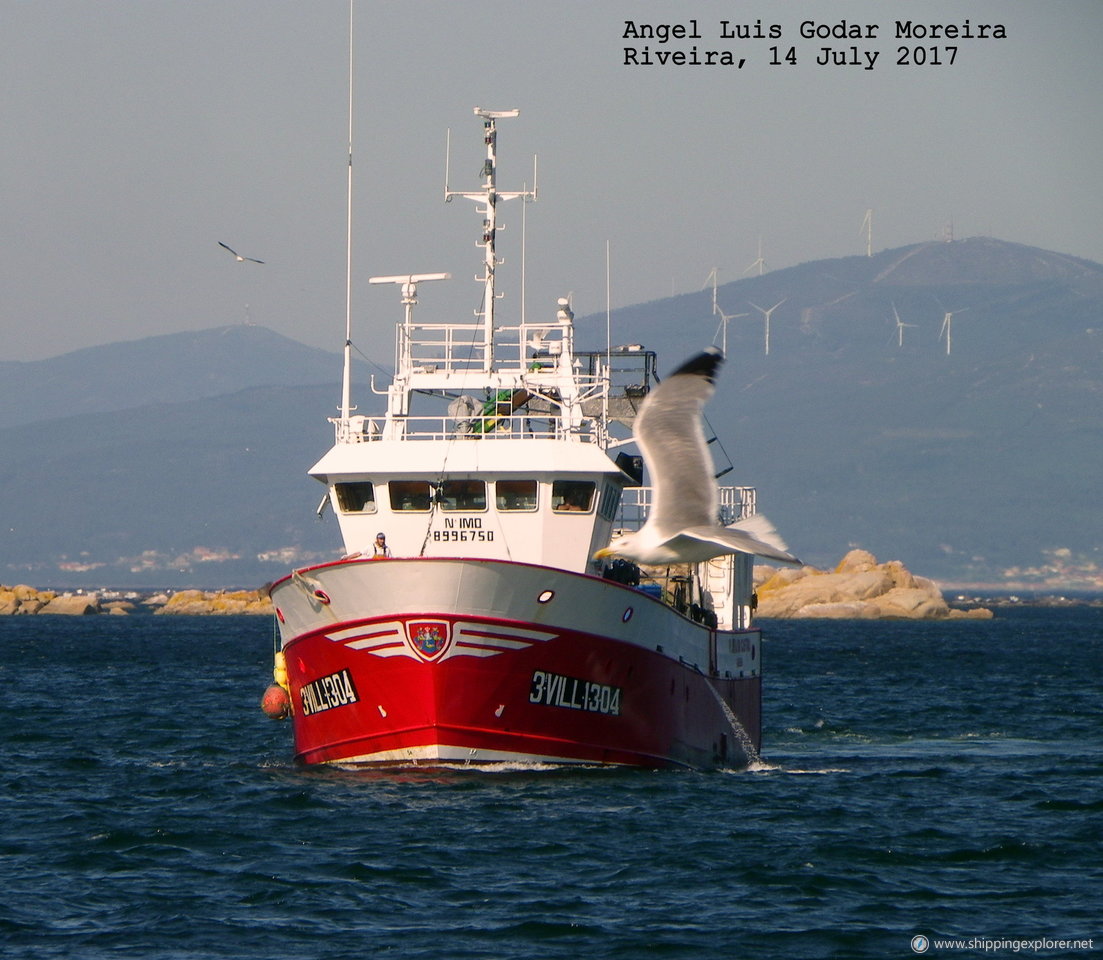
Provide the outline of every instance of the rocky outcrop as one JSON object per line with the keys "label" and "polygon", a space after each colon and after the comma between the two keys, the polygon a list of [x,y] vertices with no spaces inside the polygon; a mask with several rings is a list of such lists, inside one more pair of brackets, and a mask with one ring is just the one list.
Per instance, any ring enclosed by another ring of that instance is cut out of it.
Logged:
{"label": "rocky outcrop", "polygon": [[788,568],[772,572],[756,586],[758,601],[757,616],[768,618],[904,619],[926,619],[991,618],[991,610],[979,608],[966,611],[950,608],[932,580],[912,575],[899,560],[880,564],[872,554],[863,550],[851,550],[833,571],[827,572],[812,567]]}
{"label": "rocky outcrop", "polygon": [[100,598],[95,595],[74,595],[66,594],[57,596],[47,602],[37,613],[42,614],[85,615],[97,614],[103,612],[103,608]]}
{"label": "rocky outcrop", "polygon": [[273,606],[267,594],[260,591],[222,591],[208,592],[197,590],[183,590],[175,593],[155,612],[160,615],[269,615],[273,613]]}

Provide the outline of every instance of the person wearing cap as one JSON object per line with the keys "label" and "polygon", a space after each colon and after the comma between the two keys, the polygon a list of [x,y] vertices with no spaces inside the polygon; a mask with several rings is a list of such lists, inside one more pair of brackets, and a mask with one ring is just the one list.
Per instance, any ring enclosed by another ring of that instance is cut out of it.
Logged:
{"label": "person wearing cap", "polygon": [[391,552],[389,547],[387,546],[385,534],[380,531],[377,535],[373,544],[373,558],[387,558],[391,557]]}

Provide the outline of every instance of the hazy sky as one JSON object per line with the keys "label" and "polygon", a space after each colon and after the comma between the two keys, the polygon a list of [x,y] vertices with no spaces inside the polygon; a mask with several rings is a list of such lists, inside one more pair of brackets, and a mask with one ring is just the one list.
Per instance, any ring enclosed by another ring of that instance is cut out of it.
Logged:
{"label": "hazy sky", "polygon": [[[1103,4],[1099,0],[930,2],[687,0],[681,2],[428,0],[403,3],[355,0],[354,341],[368,355],[390,359],[398,292],[365,284],[368,275],[450,271],[456,279],[421,288],[425,319],[468,319],[479,300],[478,218],[470,201],[442,202],[446,129],[452,128],[452,189],[476,187],[483,147],[473,106],[522,111],[500,125],[500,188],[521,189],[538,153],[540,202],[526,207],[528,315],[554,311],[555,297],[572,293],[577,315],[605,310],[607,240],[614,307],[699,289],[714,266],[722,282],[738,279],[757,256],[760,236],[767,269],[865,252],[864,215],[873,208],[873,250],[938,238],[952,221],[956,237],[984,234],[1103,262],[1103,67]],[[344,330],[348,0],[0,0],[0,360],[32,360],[100,343],[250,321],[319,347],[339,350]],[[500,244],[506,321],[519,307],[521,206],[507,204]],[[895,22],[901,18],[924,24],[1003,23],[1008,39],[897,40]],[[746,66],[625,66],[625,46],[662,51],[729,51]],[[668,41],[624,39],[625,21],[688,24],[693,18],[702,38]],[[801,38],[802,21],[828,26],[877,24],[877,39]],[[781,27],[780,39],[724,40],[720,21]],[[900,47],[938,47],[942,65],[897,65]],[[873,68],[816,64],[824,48],[876,58]],[[237,263],[217,245],[220,240],[266,264]],[[796,51],[797,64],[769,64],[773,47]]]}

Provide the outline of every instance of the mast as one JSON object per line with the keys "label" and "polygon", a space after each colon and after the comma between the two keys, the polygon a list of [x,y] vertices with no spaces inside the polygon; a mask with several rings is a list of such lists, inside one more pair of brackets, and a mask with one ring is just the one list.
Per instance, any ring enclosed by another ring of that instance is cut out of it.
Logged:
{"label": "mast", "polygon": [[352,255],[352,198],[353,176],[353,0],[349,1],[349,52],[348,63],[349,67],[348,90],[348,162],[347,185],[346,246],[346,334],[343,353],[342,395],[341,402],[341,420],[347,425],[352,408],[351,403],[351,377]]}
{"label": "mast", "polygon": [[476,211],[483,215],[483,235],[478,245],[484,247],[484,275],[475,279],[484,284],[483,308],[475,314],[483,320],[483,371],[489,373],[494,367],[495,302],[498,297],[495,288],[496,266],[502,262],[496,255],[497,209],[498,201],[520,197],[526,200],[536,200],[537,194],[534,174],[534,190],[528,191],[498,192],[496,182],[497,152],[496,148],[497,120],[519,117],[519,110],[495,111],[474,107],[474,114],[483,118],[486,156],[482,170],[483,186],[478,192],[450,191],[445,185],[445,200],[449,201],[456,195],[485,204]]}

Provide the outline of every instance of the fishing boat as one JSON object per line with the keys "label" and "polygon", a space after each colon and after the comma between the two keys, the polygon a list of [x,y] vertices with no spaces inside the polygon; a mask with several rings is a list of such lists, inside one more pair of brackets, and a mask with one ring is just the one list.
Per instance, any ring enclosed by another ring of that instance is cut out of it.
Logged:
{"label": "fishing boat", "polygon": [[[641,527],[653,502],[640,455],[631,452],[633,419],[658,380],[655,354],[639,345],[577,350],[573,311],[566,297],[539,319],[502,320],[497,286],[499,205],[507,199],[535,200],[536,189],[505,193],[497,184],[499,122],[519,113],[475,108],[486,148],[479,188],[445,195],[475,200],[482,251],[481,307],[470,320],[427,321],[414,314],[422,284],[449,278],[439,273],[371,277],[372,284],[392,284],[401,296],[393,379],[372,391],[386,396],[386,411],[376,416],[357,412],[350,399],[350,336],[346,336],[341,401],[333,446],[308,472],[323,484],[340,529],[346,555],[335,561],[294,570],[270,588],[278,629],[274,712],[290,713],[296,759],[307,764],[367,765],[536,763],[705,768],[748,765],[758,753],[761,733],[761,634],[753,622],[753,556],[735,552],[699,563],[649,566],[598,555],[616,535]],[[753,487],[719,487],[721,523],[738,521],[756,513]]]}

